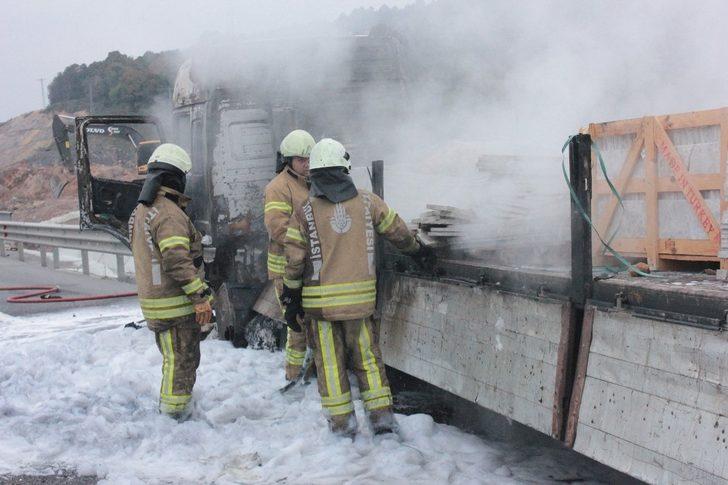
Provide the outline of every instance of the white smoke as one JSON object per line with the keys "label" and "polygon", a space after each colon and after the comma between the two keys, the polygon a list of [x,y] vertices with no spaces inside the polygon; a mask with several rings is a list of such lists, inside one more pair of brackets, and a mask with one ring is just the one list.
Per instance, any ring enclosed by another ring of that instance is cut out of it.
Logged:
{"label": "white smoke", "polygon": [[[390,160],[387,199],[411,217],[415,206],[424,211],[426,203],[450,204],[479,213],[482,223],[465,231],[474,248],[483,243],[499,251],[517,247],[521,253],[515,263],[568,265],[567,242],[569,221],[569,195],[559,166],[563,141],[589,123],[723,107],[728,101],[727,69],[722,20],[728,12],[728,4],[714,0],[695,4],[679,1],[649,2],[581,2],[570,0],[517,2],[485,2],[457,0],[420,3],[403,9],[399,15],[390,15],[389,28],[401,35],[413,76],[408,80],[409,106],[407,123],[397,127],[402,136],[398,149],[384,158]],[[496,155],[518,155],[501,166],[486,163]],[[490,156],[480,165],[486,172],[476,171],[480,156]]]}
{"label": "white smoke", "polygon": [[[568,240],[569,201],[559,164],[563,142],[587,123],[720,107],[728,101],[722,19],[728,14],[728,3],[712,0],[691,4],[682,1],[640,2],[621,0],[600,3],[563,0],[511,2],[504,1],[442,0],[416,3],[406,7],[356,11],[332,24],[310,24],[291,32],[276,31],[252,37],[209,35],[190,50],[200,79],[248,94],[249,102],[265,98],[273,105],[299,107],[297,127],[311,130],[316,137],[339,135],[352,152],[354,166],[365,166],[372,159],[385,159],[385,196],[408,220],[424,210],[427,203],[448,204],[475,211],[482,223],[467,232],[475,247],[483,240],[502,241],[502,248],[547,244],[546,253]],[[316,110],[341,94],[341,84],[358,69],[351,36],[370,33],[374,36],[394,38],[401,77],[384,98],[380,86],[365,85],[355,104]],[[499,166],[492,165],[499,155],[517,156]]]}

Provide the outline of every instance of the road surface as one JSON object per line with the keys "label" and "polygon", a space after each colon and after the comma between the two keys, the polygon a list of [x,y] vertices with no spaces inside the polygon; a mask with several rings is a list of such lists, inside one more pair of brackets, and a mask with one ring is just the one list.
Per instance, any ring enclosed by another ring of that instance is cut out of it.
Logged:
{"label": "road surface", "polygon": [[[59,286],[62,291],[58,295],[66,297],[101,294],[129,292],[137,291],[135,285],[127,283],[122,283],[114,279],[105,279],[90,277],[67,271],[45,268],[26,253],[26,262],[19,262],[15,252],[8,252],[8,256],[0,258],[0,286]],[[21,316],[87,306],[97,306],[104,303],[99,301],[81,302],[20,304],[7,302],[6,298],[23,292],[0,292],[0,313],[16,316]],[[126,298],[128,302],[134,298]]]}

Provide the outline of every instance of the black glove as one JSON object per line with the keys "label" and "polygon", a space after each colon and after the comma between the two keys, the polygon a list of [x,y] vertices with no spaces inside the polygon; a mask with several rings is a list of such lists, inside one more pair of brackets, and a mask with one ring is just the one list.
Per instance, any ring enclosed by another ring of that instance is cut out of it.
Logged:
{"label": "black glove", "polygon": [[302,305],[302,289],[292,289],[284,285],[280,300],[281,300],[281,304],[285,306],[285,319],[289,328],[295,332],[301,332],[302,328],[298,322],[298,316],[303,317],[304,313]]}
{"label": "black glove", "polygon": [[437,257],[433,249],[420,243],[419,248],[415,253],[411,254],[411,256],[416,263],[423,269],[430,271],[434,270],[434,268],[437,262]]}

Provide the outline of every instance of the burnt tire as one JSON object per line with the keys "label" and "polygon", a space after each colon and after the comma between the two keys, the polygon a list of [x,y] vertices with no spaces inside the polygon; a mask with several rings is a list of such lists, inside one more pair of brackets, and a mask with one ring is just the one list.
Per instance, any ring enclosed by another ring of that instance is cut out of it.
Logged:
{"label": "burnt tire", "polygon": [[272,351],[277,350],[281,350],[285,345],[285,327],[279,322],[261,314],[257,314],[247,323],[245,331],[245,338],[252,349],[263,349]]}

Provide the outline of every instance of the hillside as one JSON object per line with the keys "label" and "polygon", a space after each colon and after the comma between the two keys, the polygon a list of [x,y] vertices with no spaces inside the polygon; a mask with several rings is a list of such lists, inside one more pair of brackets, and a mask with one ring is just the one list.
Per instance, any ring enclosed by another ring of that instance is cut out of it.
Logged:
{"label": "hillside", "polygon": [[[13,220],[34,222],[43,221],[77,209],[77,186],[74,175],[64,171],[58,163],[47,165],[34,164],[27,161],[23,161],[4,169],[0,169],[0,210],[8,210],[13,212]],[[64,190],[60,198],[56,199],[52,196],[49,181],[54,177],[71,181]]]}
{"label": "hillside", "polygon": [[[34,111],[11,119],[0,126],[0,210],[14,211],[13,219],[23,221],[41,221],[77,209],[77,197],[75,177],[60,166],[60,159],[52,139],[51,129],[52,113],[48,111]],[[51,195],[50,181],[55,177],[64,180],[72,180],[58,200]]]}
{"label": "hillside", "polygon": [[158,96],[169,97],[182,56],[177,50],[157,53],[147,52],[142,56],[134,58],[113,50],[104,60],[87,64],[74,64],[67,67],[53,79],[48,88],[49,103],[53,109],[71,111],[85,110],[98,114],[112,113],[117,114],[136,114],[147,110]]}
{"label": "hillside", "polygon": [[[94,114],[114,113],[119,114],[146,112],[153,106],[155,97],[168,97],[180,59],[178,52],[147,53],[135,58],[111,51],[104,60],[88,64],[73,64],[57,75],[50,84],[48,89],[50,109],[22,114],[0,124],[0,210],[13,212],[13,219],[21,221],[42,221],[77,209],[77,190],[75,175],[62,167],[52,138],[51,125],[54,112],[88,113],[91,107]],[[58,200],[51,193],[51,180],[71,181]]]}
{"label": "hillside", "polygon": [[35,164],[47,165],[57,162],[59,158],[55,148],[51,134],[52,113],[41,111],[33,111],[13,118],[0,125],[0,171],[21,162],[27,162]]}

